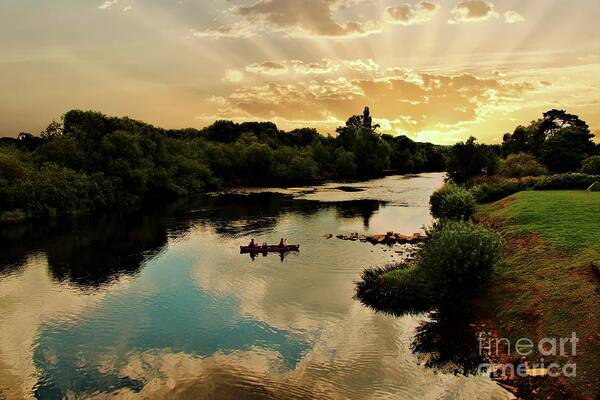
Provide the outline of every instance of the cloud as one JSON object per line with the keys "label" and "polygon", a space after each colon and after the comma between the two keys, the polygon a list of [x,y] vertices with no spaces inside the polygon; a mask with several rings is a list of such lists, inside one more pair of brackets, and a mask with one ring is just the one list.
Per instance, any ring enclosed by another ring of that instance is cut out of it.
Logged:
{"label": "cloud", "polygon": [[[2,382],[1,399],[6,394],[10,398],[31,398],[38,383],[39,372],[36,368],[36,363],[33,358],[39,342],[40,329],[49,324],[64,323],[76,320],[80,315],[90,316],[90,310],[103,301],[107,294],[117,292],[129,286],[130,279],[124,278],[103,289],[82,295],[77,289],[64,282],[60,285],[56,285],[48,266],[48,261],[45,256],[37,255],[29,257],[18,274],[3,276],[0,282],[0,314],[3,320],[0,338],[0,382]],[[31,296],[31,293],[43,293],[43,296]]]}
{"label": "cloud", "polygon": [[270,62],[263,62],[261,63],[257,63],[246,66],[245,69],[248,72],[259,74],[272,75],[277,75],[284,74],[288,73],[288,67],[286,63]]}
{"label": "cloud", "polygon": [[[287,331],[289,339],[309,343],[297,360],[290,362],[287,346],[267,346],[260,340],[247,348],[202,355],[161,348],[140,352],[135,349],[127,354],[111,349],[102,357],[104,370],[126,382],[139,382],[141,387],[108,393],[93,393],[94,398],[111,399],[159,399],[178,398],[201,399],[215,398],[238,399],[320,399],[378,398],[373,393],[408,393],[403,397],[428,399],[439,398],[441,391],[449,398],[508,399],[508,394],[486,377],[470,377],[441,374],[420,365],[419,357],[410,351],[410,341],[421,318],[405,317],[397,318],[373,312],[352,299],[354,287],[351,281],[337,278],[317,268],[256,268],[251,275],[242,273],[250,261],[234,265],[198,260],[191,271],[190,278],[202,292],[216,297],[235,298],[240,319],[264,322],[268,328]],[[223,245],[216,235],[210,234],[192,240],[208,241],[209,246]],[[357,265],[375,257],[367,250],[355,253]],[[320,263],[327,263],[339,256],[335,251],[318,257]],[[280,222],[288,229],[294,229],[296,221],[293,217]],[[317,221],[314,229],[322,228],[322,221]]]}
{"label": "cloud", "polygon": [[427,1],[421,1],[413,6],[406,3],[396,7],[388,7],[386,10],[387,15],[392,18],[393,22],[405,25],[410,25],[423,23],[431,20],[435,13],[439,10],[440,6],[435,3]]}
{"label": "cloud", "polygon": [[475,22],[484,21],[493,18],[497,18],[498,14],[494,9],[494,5],[490,2],[483,0],[461,0],[455,5],[451,12],[452,17],[447,21],[452,24],[467,22]]}
{"label": "cloud", "polygon": [[[382,69],[374,62],[356,60],[324,61],[320,64],[341,70],[334,73],[315,74],[303,81],[284,79],[241,86],[228,95],[219,97],[219,111],[212,118],[229,118],[237,116],[253,120],[306,121],[345,120],[351,110],[359,110],[367,104],[376,110],[377,116],[386,121],[392,132],[414,132],[445,129],[454,124],[474,123],[480,120],[483,111],[519,102],[524,93],[534,90],[533,85],[518,81],[508,81],[500,76],[482,77],[469,73],[450,75],[420,72],[402,68],[392,68]],[[251,67],[263,74],[265,66],[274,67],[278,70],[286,69],[288,74],[294,74],[294,63],[258,63]],[[356,68],[360,71],[352,74],[350,68]],[[299,67],[310,64],[296,62]],[[274,77],[270,69],[267,75]]]}
{"label": "cloud", "polygon": [[270,76],[295,75],[322,75],[338,73],[341,71],[347,74],[367,74],[377,72],[380,67],[374,60],[370,59],[339,60],[324,59],[314,62],[307,62],[296,60],[276,62],[272,61],[250,64],[244,68],[245,71],[253,74]]}
{"label": "cloud", "polygon": [[363,22],[355,21],[339,22],[334,17],[334,12],[340,8],[350,6],[353,2],[336,0],[256,0],[252,5],[235,7],[231,9],[232,14],[239,17],[241,21],[228,25],[224,25],[194,32],[196,37],[245,37],[263,33],[282,32],[291,35],[343,38],[367,35],[379,31],[379,25],[374,22]]}
{"label": "cloud", "polygon": [[305,62],[297,60],[292,60],[292,68],[294,73],[303,75],[316,74],[326,74],[335,72],[339,70],[340,64],[331,60],[325,59],[319,62]]}
{"label": "cloud", "polygon": [[380,67],[375,61],[371,59],[365,60],[359,59],[354,60],[346,60],[341,63],[350,70],[358,72],[374,72],[378,71]]}
{"label": "cloud", "polygon": [[99,9],[108,10],[118,3],[118,0],[109,0],[105,1],[99,6],[98,7]]}
{"label": "cloud", "polygon": [[222,38],[237,38],[250,37],[256,35],[260,29],[258,26],[253,26],[249,24],[239,23],[234,24],[226,25],[206,29],[202,30],[193,30],[191,34],[195,37]]}
{"label": "cloud", "polygon": [[226,70],[225,73],[223,80],[227,82],[236,83],[242,82],[244,80],[244,76],[243,72],[236,70]]}
{"label": "cloud", "polygon": [[515,23],[517,23],[525,21],[525,18],[517,12],[515,11],[510,10],[506,12],[505,11],[504,16],[505,22],[510,24]]}
{"label": "cloud", "polygon": [[[398,356],[410,352],[408,344],[416,323],[407,318],[396,319],[373,312],[357,304],[351,307],[348,318],[320,327],[314,346],[293,367],[287,367],[281,354],[275,349],[263,349],[256,347],[224,353],[218,352],[206,357],[165,349],[127,354],[127,364],[119,370],[110,361],[105,368],[127,381],[140,382],[144,385],[137,390],[126,388],[106,393],[95,393],[93,399],[144,399],[148,400],[171,398],[200,399],[218,398],[235,399],[270,399],[277,400],[308,399],[323,400],[327,399],[374,398],[370,393],[378,393],[382,388],[391,393],[409,393],[411,398],[438,398],[441,389],[450,398],[505,400],[511,396],[487,377],[470,377],[436,373],[421,366],[416,355]],[[371,356],[380,353],[382,348],[391,349],[378,357]]]}

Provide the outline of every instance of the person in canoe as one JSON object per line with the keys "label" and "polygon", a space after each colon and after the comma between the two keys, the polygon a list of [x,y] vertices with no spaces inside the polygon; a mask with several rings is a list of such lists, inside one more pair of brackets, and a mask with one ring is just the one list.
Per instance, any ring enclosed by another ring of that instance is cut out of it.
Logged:
{"label": "person in canoe", "polygon": [[253,248],[257,246],[257,245],[254,238],[252,238],[248,246],[249,248]]}
{"label": "person in canoe", "polygon": [[284,240],[282,237],[281,239],[278,246],[281,248],[285,247],[286,245],[287,247],[287,239]]}

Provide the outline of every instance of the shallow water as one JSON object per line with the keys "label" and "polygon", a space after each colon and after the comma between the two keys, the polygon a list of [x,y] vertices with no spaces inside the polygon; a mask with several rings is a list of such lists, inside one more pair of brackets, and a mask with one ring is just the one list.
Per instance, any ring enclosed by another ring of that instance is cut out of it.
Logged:
{"label": "shallow water", "polygon": [[[138,398],[224,398],[449,399],[506,398],[505,393],[484,377],[469,377],[440,374],[419,364],[419,358],[410,351],[410,342],[421,319],[413,317],[397,318],[375,313],[353,300],[354,285],[364,267],[390,262],[400,257],[391,249],[363,243],[322,238],[325,234],[398,231],[409,235],[430,223],[427,198],[443,181],[442,174],[424,174],[417,177],[392,177],[348,185],[363,189],[359,191],[339,190],[339,184],[327,184],[310,191],[305,188],[278,190],[245,190],[180,202],[162,210],[131,215],[78,220],[53,226],[27,225],[0,230],[3,249],[0,260],[0,398]],[[282,237],[301,244],[301,252],[281,259],[278,254],[253,258],[239,254],[239,246],[252,238],[275,243]]]}

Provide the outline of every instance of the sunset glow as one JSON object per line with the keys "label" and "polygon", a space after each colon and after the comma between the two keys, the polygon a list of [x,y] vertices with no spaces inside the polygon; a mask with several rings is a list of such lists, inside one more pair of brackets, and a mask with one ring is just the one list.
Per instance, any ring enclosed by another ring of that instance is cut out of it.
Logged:
{"label": "sunset glow", "polygon": [[600,25],[600,6],[597,0],[566,1],[562,0],[435,0],[406,3],[402,0],[183,0],[166,2],[158,0],[58,1],[9,0],[3,3],[0,18],[0,104],[0,134],[14,136],[23,131],[38,132],[69,109],[91,109],[112,115],[127,116],[170,128],[203,127],[220,118],[238,121],[270,120],[283,129],[311,126],[329,135],[349,117],[368,104],[382,131],[440,144],[453,143],[473,135],[487,143],[499,143],[504,133],[541,116],[549,108],[563,108],[586,119],[595,135],[600,135]]}

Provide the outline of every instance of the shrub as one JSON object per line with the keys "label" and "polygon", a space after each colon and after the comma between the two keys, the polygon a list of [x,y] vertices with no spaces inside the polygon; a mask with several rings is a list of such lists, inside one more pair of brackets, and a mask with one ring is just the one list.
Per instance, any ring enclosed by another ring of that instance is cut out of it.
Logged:
{"label": "shrub", "polygon": [[475,212],[475,207],[476,203],[473,194],[468,190],[453,184],[448,184],[432,194],[430,199],[430,203],[432,215],[436,218],[441,219],[470,220]]}
{"label": "shrub", "polygon": [[581,172],[585,174],[594,175],[600,175],[600,155],[596,155],[588,158],[583,161],[582,166]]}
{"label": "shrub", "polygon": [[496,233],[470,222],[456,221],[444,221],[433,228],[423,245],[419,258],[414,265],[395,265],[368,269],[363,272],[362,279],[356,286],[356,297],[365,304],[377,310],[398,315],[436,310],[441,318],[449,318],[468,311],[468,302],[483,291],[487,284],[495,266],[499,262],[501,250],[501,239]]}
{"label": "shrub", "polygon": [[534,190],[584,190],[595,182],[600,181],[600,175],[590,175],[578,173],[569,173],[567,174],[563,174],[553,175],[545,177],[534,185]]}
{"label": "shrub", "polygon": [[484,203],[496,201],[520,191],[529,190],[585,190],[595,182],[600,181],[600,175],[591,175],[579,173],[570,173],[536,177],[526,177],[518,179],[510,178],[500,178],[488,177],[484,179],[476,179],[471,191],[475,197],[478,203]]}
{"label": "shrub", "polygon": [[427,282],[423,281],[422,276],[414,265],[396,264],[391,264],[383,267],[366,269],[362,274],[361,280],[356,285],[356,293],[355,298],[365,305],[379,311],[399,316],[408,313],[420,313],[430,311],[434,306],[428,293]]}
{"label": "shrub", "polygon": [[498,235],[482,226],[476,225],[469,222],[447,221],[436,226],[425,243],[421,251],[416,268],[423,274],[422,279],[428,283],[428,291],[435,299],[438,310],[451,312],[460,310],[465,306],[467,301],[480,293],[487,283],[495,265],[499,262],[501,251],[501,240]]}
{"label": "shrub", "polygon": [[543,175],[547,172],[544,166],[541,165],[532,155],[524,153],[510,154],[506,159],[502,160],[499,165],[498,174],[507,177],[514,177],[537,176]]}
{"label": "shrub", "polygon": [[484,183],[474,186],[471,190],[478,203],[486,203],[496,201],[511,195],[520,191],[523,191],[529,189],[527,183],[521,180],[507,179],[494,182]]}

